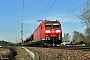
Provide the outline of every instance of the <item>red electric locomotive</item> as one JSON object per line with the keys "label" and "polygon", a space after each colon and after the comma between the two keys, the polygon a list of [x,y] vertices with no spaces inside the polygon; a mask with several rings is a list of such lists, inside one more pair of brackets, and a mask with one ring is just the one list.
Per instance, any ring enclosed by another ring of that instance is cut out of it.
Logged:
{"label": "red electric locomotive", "polygon": [[58,20],[54,21],[48,21],[44,20],[46,21],[42,21],[39,26],[38,26],[30,37],[26,39],[26,42],[29,42],[33,44],[42,45],[53,45],[54,44],[55,45],[63,43],[62,42],[62,31],[60,22]]}
{"label": "red electric locomotive", "polygon": [[46,21],[42,21],[38,27],[36,29],[33,34],[33,38],[32,42],[36,42],[41,45],[45,45],[50,44],[50,45],[55,44],[61,44],[62,42],[62,31],[60,22],[58,20],[54,21],[48,21],[44,20]]}

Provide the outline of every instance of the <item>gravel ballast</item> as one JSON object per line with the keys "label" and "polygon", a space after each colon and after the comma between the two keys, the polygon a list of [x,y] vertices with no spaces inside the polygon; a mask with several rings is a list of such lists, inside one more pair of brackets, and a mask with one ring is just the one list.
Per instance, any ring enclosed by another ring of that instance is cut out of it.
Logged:
{"label": "gravel ballast", "polygon": [[39,57],[40,60],[90,60],[90,48],[89,50],[77,49],[74,50],[70,49],[58,49],[48,48],[34,47],[27,47],[28,49],[35,53],[38,53]]}

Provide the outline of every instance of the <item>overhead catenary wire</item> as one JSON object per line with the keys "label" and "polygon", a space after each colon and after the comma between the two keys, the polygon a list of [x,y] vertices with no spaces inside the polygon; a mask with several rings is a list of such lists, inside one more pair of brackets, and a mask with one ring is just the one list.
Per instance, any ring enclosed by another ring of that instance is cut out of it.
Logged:
{"label": "overhead catenary wire", "polygon": [[61,18],[59,19],[61,20],[73,12],[85,4],[87,1],[85,2],[79,6],[74,9],[70,12]]}
{"label": "overhead catenary wire", "polygon": [[76,20],[74,19],[78,19],[76,18],[73,19],[68,21],[62,24],[63,25],[64,25],[70,22]]}
{"label": "overhead catenary wire", "polygon": [[[62,20],[64,18],[71,13],[83,5],[88,1],[85,2],[73,10],[66,15],[61,18]],[[64,25],[76,19],[77,19],[77,17],[64,23],[61,25]]]}
{"label": "overhead catenary wire", "polygon": [[73,6],[72,6],[63,13],[62,16],[71,9],[81,1],[82,0],[77,1]]}
{"label": "overhead catenary wire", "polygon": [[[42,16],[47,9],[52,1],[53,0],[50,0],[50,1],[46,7],[42,14]],[[41,18],[42,20],[42,17]]]}
{"label": "overhead catenary wire", "polygon": [[52,4],[47,10],[41,18],[42,19],[48,12],[55,3],[57,1],[55,0]]}

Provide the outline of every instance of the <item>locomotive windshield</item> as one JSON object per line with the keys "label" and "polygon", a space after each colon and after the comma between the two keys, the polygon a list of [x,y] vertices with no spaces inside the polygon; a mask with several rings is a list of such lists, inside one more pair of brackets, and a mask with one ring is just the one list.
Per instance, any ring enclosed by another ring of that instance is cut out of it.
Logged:
{"label": "locomotive windshield", "polygon": [[52,24],[46,24],[45,27],[48,28],[52,28]]}
{"label": "locomotive windshield", "polygon": [[59,28],[61,26],[57,23],[48,23],[44,25],[46,26],[44,27],[49,28]]}
{"label": "locomotive windshield", "polygon": [[59,24],[57,23],[53,23],[53,28],[59,28]]}

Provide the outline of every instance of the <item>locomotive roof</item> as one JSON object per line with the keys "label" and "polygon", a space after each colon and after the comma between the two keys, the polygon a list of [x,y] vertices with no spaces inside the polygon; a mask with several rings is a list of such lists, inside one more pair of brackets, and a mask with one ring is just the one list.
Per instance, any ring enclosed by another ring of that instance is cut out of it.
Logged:
{"label": "locomotive roof", "polygon": [[54,23],[58,22],[59,24],[59,21],[58,20],[52,21],[44,20],[46,21],[42,21],[42,22],[49,23]]}

